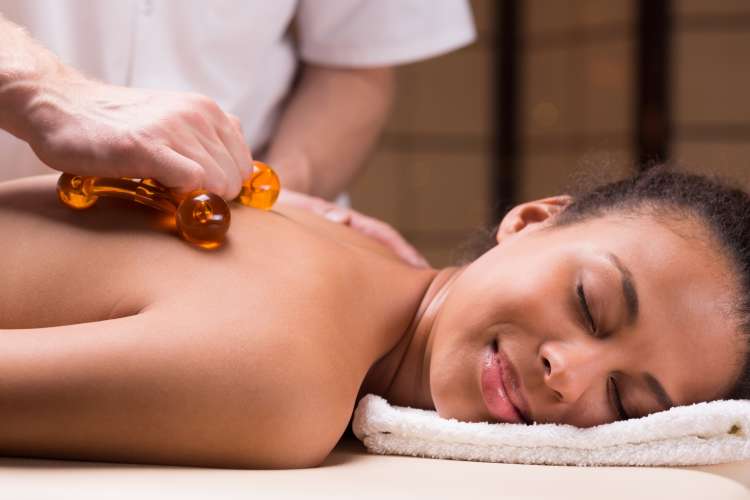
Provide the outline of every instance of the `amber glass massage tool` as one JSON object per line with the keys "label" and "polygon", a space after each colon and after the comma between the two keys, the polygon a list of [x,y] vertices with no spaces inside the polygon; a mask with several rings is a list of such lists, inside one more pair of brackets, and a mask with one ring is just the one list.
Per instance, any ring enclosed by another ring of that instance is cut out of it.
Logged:
{"label": "amber glass massage tool", "polygon": [[[128,199],[158,209],[175,217],[175,223],[180,236],[187,241],[207,249],[220,247],[229,228],[231,216],[228,204],[219,196],[204,190],[196,190],[184,195],[179,195],[171,191],[153,179],[107,178],[88,176],[79,176],[63,173],[58,180],[57,191],[60,201],[71,208],[80,210],[87,209],[95,204],[99,196],[107,196]],[[271,167],[259,161],[253,161],[253,173],[243,183],[241,192],[237,199],[241,204],[268,211],[274,204],[280,191],[280,183],[278,177]]]}

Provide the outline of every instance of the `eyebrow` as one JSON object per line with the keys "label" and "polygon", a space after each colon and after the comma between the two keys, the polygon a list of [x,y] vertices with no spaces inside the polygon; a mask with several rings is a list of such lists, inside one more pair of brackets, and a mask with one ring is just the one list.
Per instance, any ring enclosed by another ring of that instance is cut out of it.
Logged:
{"label": "eyebrow", "polygon": [[[609,252],[605,255],[615,266],[621,273],[622,290],[626,305],[627,311],[627,325],[633,324],[637,319],[639,308],[639,302],[634,280],[631,272],[614,253]],[[645,372],[643,377],[648,387],[653,393],[658,401],[666,410],[676,405],[673,401],[657,378],[649,372]]]}
{"label": "eyebrow", "polygon": [[614,253],[607,252],[606,256],[615,266],[621,272],[621,283],[622,291],[625,301],[627,313],[627,320],[626,325],[631,325],[637,320],[639,309],[639,301],[634,280],[631,272],[620,260]]}

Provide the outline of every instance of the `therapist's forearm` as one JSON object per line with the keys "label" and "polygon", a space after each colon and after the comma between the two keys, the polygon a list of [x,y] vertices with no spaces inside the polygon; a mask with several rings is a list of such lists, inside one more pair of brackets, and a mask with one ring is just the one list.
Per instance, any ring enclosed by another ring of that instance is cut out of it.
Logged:
{"label": "therapist's forearm", "polygon": [[249,175],[251,158],[238,122],[228,115],[212,100],[199,94],[121,87],[90,79],[60,62],[54,54],[32,39],[23,29],[0,17],[0,127],[26,142],[41,161],[59,171],[85,176],[152,178],[181,193],[203,188],[228,199],[234,199],[240,191],[243,179]]}
{"label": "therapist's forearm", "polygon": [[299,191],[330,199],[345,189],[355,176],[378,137],[384,125],[393,100],[395,84],[394,70],[390,68],[360,69],[340,69],[307,65],[303,69],[302,77],[283,114],[269,149],[267,160],[278,170],[285,188]]}

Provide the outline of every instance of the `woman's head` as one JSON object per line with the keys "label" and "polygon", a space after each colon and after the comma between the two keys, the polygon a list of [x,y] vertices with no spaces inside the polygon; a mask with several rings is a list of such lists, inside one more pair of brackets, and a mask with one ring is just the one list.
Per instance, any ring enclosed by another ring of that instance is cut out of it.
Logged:
{"label": "woman's head", "polygon": [[467,267],[454,282],[433,327],[428,347],[430,354],[430,392],[440,415],[473,421],[503,418],[503,402],[492,401],[492,377],[486,373],[515,372],[516,384],[506,375],[510,400],[535,421],[589,426],[616,420],[623,409],[628,417],[637,417],[675,405],[731,397],[746,397],[748,337],[750,326],[750,196],[701,177],[656,168],[633,178],[610,184],[575,199],[562,196],[519,205],[508,213],[498,228],[495,246]]}

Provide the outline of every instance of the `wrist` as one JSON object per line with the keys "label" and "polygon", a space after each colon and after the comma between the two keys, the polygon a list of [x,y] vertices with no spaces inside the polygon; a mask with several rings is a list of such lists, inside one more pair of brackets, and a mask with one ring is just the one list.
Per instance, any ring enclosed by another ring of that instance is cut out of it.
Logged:
{"label": "wrist", "polygon": [[57,93],[55,89],[60,87],[60,82],[78,80],[83,79],[80,75],[60,63],[52,57],[40,59],[29,65],[14,67],[5,67],[0,74],[0,127],[26,142],[30,142],[40,132],[34,124],[34,109],[47,100],[47,96]]}
{"label": "wrist", "polygon": [[284,154],[274,154],[273,149],[269,155],[268,164],[272,166],[279,176],[282,187],[285,189],[296,191],[303,193],[312,194],[312,175],[310,162],[305,155],[300,152],[288,152]]}

